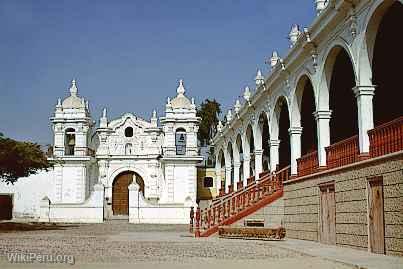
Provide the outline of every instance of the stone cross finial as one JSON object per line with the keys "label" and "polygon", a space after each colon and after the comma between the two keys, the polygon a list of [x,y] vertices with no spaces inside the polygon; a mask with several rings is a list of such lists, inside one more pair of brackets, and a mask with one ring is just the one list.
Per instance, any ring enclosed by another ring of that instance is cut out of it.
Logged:
{"label": "stone cross finial", "polygon": [[177,93],[180,95],[183,95],[185,92],[184,83],[183,85],[183,81],[181,78],[179,81],[179,85],[177,89]]}
{"label": "stone cross finial", "polygon": [[154,109],[152,113],[152,118],[157,118],[157,113],[155,109]]}
{"label": "stone cross finial", "polygon": [[61,107],[61,98],[58,98],[57,105],[57,107]]}
{"label": "stone cross finial", "polygon": [[102,117],[105,118],[107,118],[107,108],[104,108],[103,111]]}
{"label": "stone cross finial", "polygon": [[171,101],[169,96],[167,99],[167,105],[171,106],[169,105],[171,105]]}
{"label": "stone cross finial", "polygon": [[69,89],[72,96],[77,96],[78,91],[76,83],[76,81],[74,78],[71,82],[71,84],[70,89]]}

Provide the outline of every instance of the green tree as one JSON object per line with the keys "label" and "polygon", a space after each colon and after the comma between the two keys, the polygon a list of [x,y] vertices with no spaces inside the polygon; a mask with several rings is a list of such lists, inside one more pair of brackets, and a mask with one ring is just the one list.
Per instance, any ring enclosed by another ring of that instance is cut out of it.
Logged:
{"label": "green tree", "polygon": [[220,105],[215,99],[211,100],[207,99],[201,103],[197,110],[197,116],[202,118],[199,128],[198,136],[199,141],[203,144],[208,144],[214,133],[219,120],[218,118],[221,111]]}
{"label": "green tree", "polygon": [[10,183],[14,184],[20,177],[25,177],[38,172],[41,170],[47,170],[51,166],[47,159],[45,153],[41,150],[40,145],[30,142],[22,142],[7,138],[0,132],[0,179],[8,184]]}

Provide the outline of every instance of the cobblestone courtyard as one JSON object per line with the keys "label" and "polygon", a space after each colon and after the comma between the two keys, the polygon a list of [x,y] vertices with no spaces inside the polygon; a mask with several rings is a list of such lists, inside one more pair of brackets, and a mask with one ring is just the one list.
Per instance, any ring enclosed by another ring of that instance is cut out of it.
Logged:
{"label": "cobblestone courtyard", "polygon": [[81,268],[105,268],[116,267],[133,268],[133,264],[138,268],[224,268],[244,268],[250,266],[257,268],[352,268],[346,265],[304,255],[300,253],[281,248],[275,246],[276,242],[220,239],[216,237],[197,239],[191,237],[187,231],[187,226],[179,225],[134,225],[121,221],[102,224],[69,224],[47,225],[21,231],[0,231],[0,268],[15,267],[22,268],[30,267],[43,268],[45,264],[11,264],[7,258],[7,253],[35,253],[57,255],[73,255],[75,259],[75,265],[57,265]]}

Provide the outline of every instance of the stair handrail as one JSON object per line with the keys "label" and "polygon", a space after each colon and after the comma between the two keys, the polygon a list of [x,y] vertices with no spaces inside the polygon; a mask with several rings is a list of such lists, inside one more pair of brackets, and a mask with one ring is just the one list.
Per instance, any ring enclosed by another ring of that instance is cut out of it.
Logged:
{"label": "stair handrail", "polygon": [[207,210],[200,210],[200,218],[197,223],[200,223],[198,230],[195,235],[200,235],[200,230],[207,230],[213,227],[217,227],[223,223],[238,212],[242,211],[255,204],[262,199],[281,189],[282,191],[283,182],[289,179],[290,171],[290,165],[280,170],[272,173],[269,173],[257,181],[230,195],[221,200],[220,202],[210,206]]}

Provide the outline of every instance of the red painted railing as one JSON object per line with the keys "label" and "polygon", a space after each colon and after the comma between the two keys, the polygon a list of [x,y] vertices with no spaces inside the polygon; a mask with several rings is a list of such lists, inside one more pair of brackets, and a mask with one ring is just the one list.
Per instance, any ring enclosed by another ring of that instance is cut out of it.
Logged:
{"label": "red painted railing", "polygon": [[349,164],[359,161],[359,143],[357,135],[350,138],[341,141],[329,146],[325,148],[326,152],[327,162],[327,168],[330,169],[343,166]]}
{"label": "red painted railing", "polygon": [[403,150],[403,116],[389,122],[381,125],[369,131],[368,132],[370,143],[370,157],[376,157],[395,152]]}
{"label": "red painted railing", "polygon": [[297,160],[297,165],[298,177],[303,176],[315,173],[317,170],[319,166],[318,157],[318,153],[319,152],[315,151],[305,155],[298,159]]}
{"label": "red painted railing", "polygon": [[239,190],[243,188],[243,181],[239,181],[238,183],[237,181],[237,190]]}
{"label": "red painted railing", "polygon": [[224,198],[222,200],[215,203],[207,209],[200,212],[200,218],[196,220],[196,227],[195,236],[208,236],[218,231],[218,227],[224,225],[229,225],[254,212],[271,202],[281,197],[283,189],[283,182],[289,179],[290,172],[290,168],[289,166],[279,171],[271,174],[267,172],[258,182],[254,182]]}
{"label": "red painted railing", "polygon": [[247,178],[247,185],[249,185],[255,182],[255,176],[250,176],[252,177]]}

